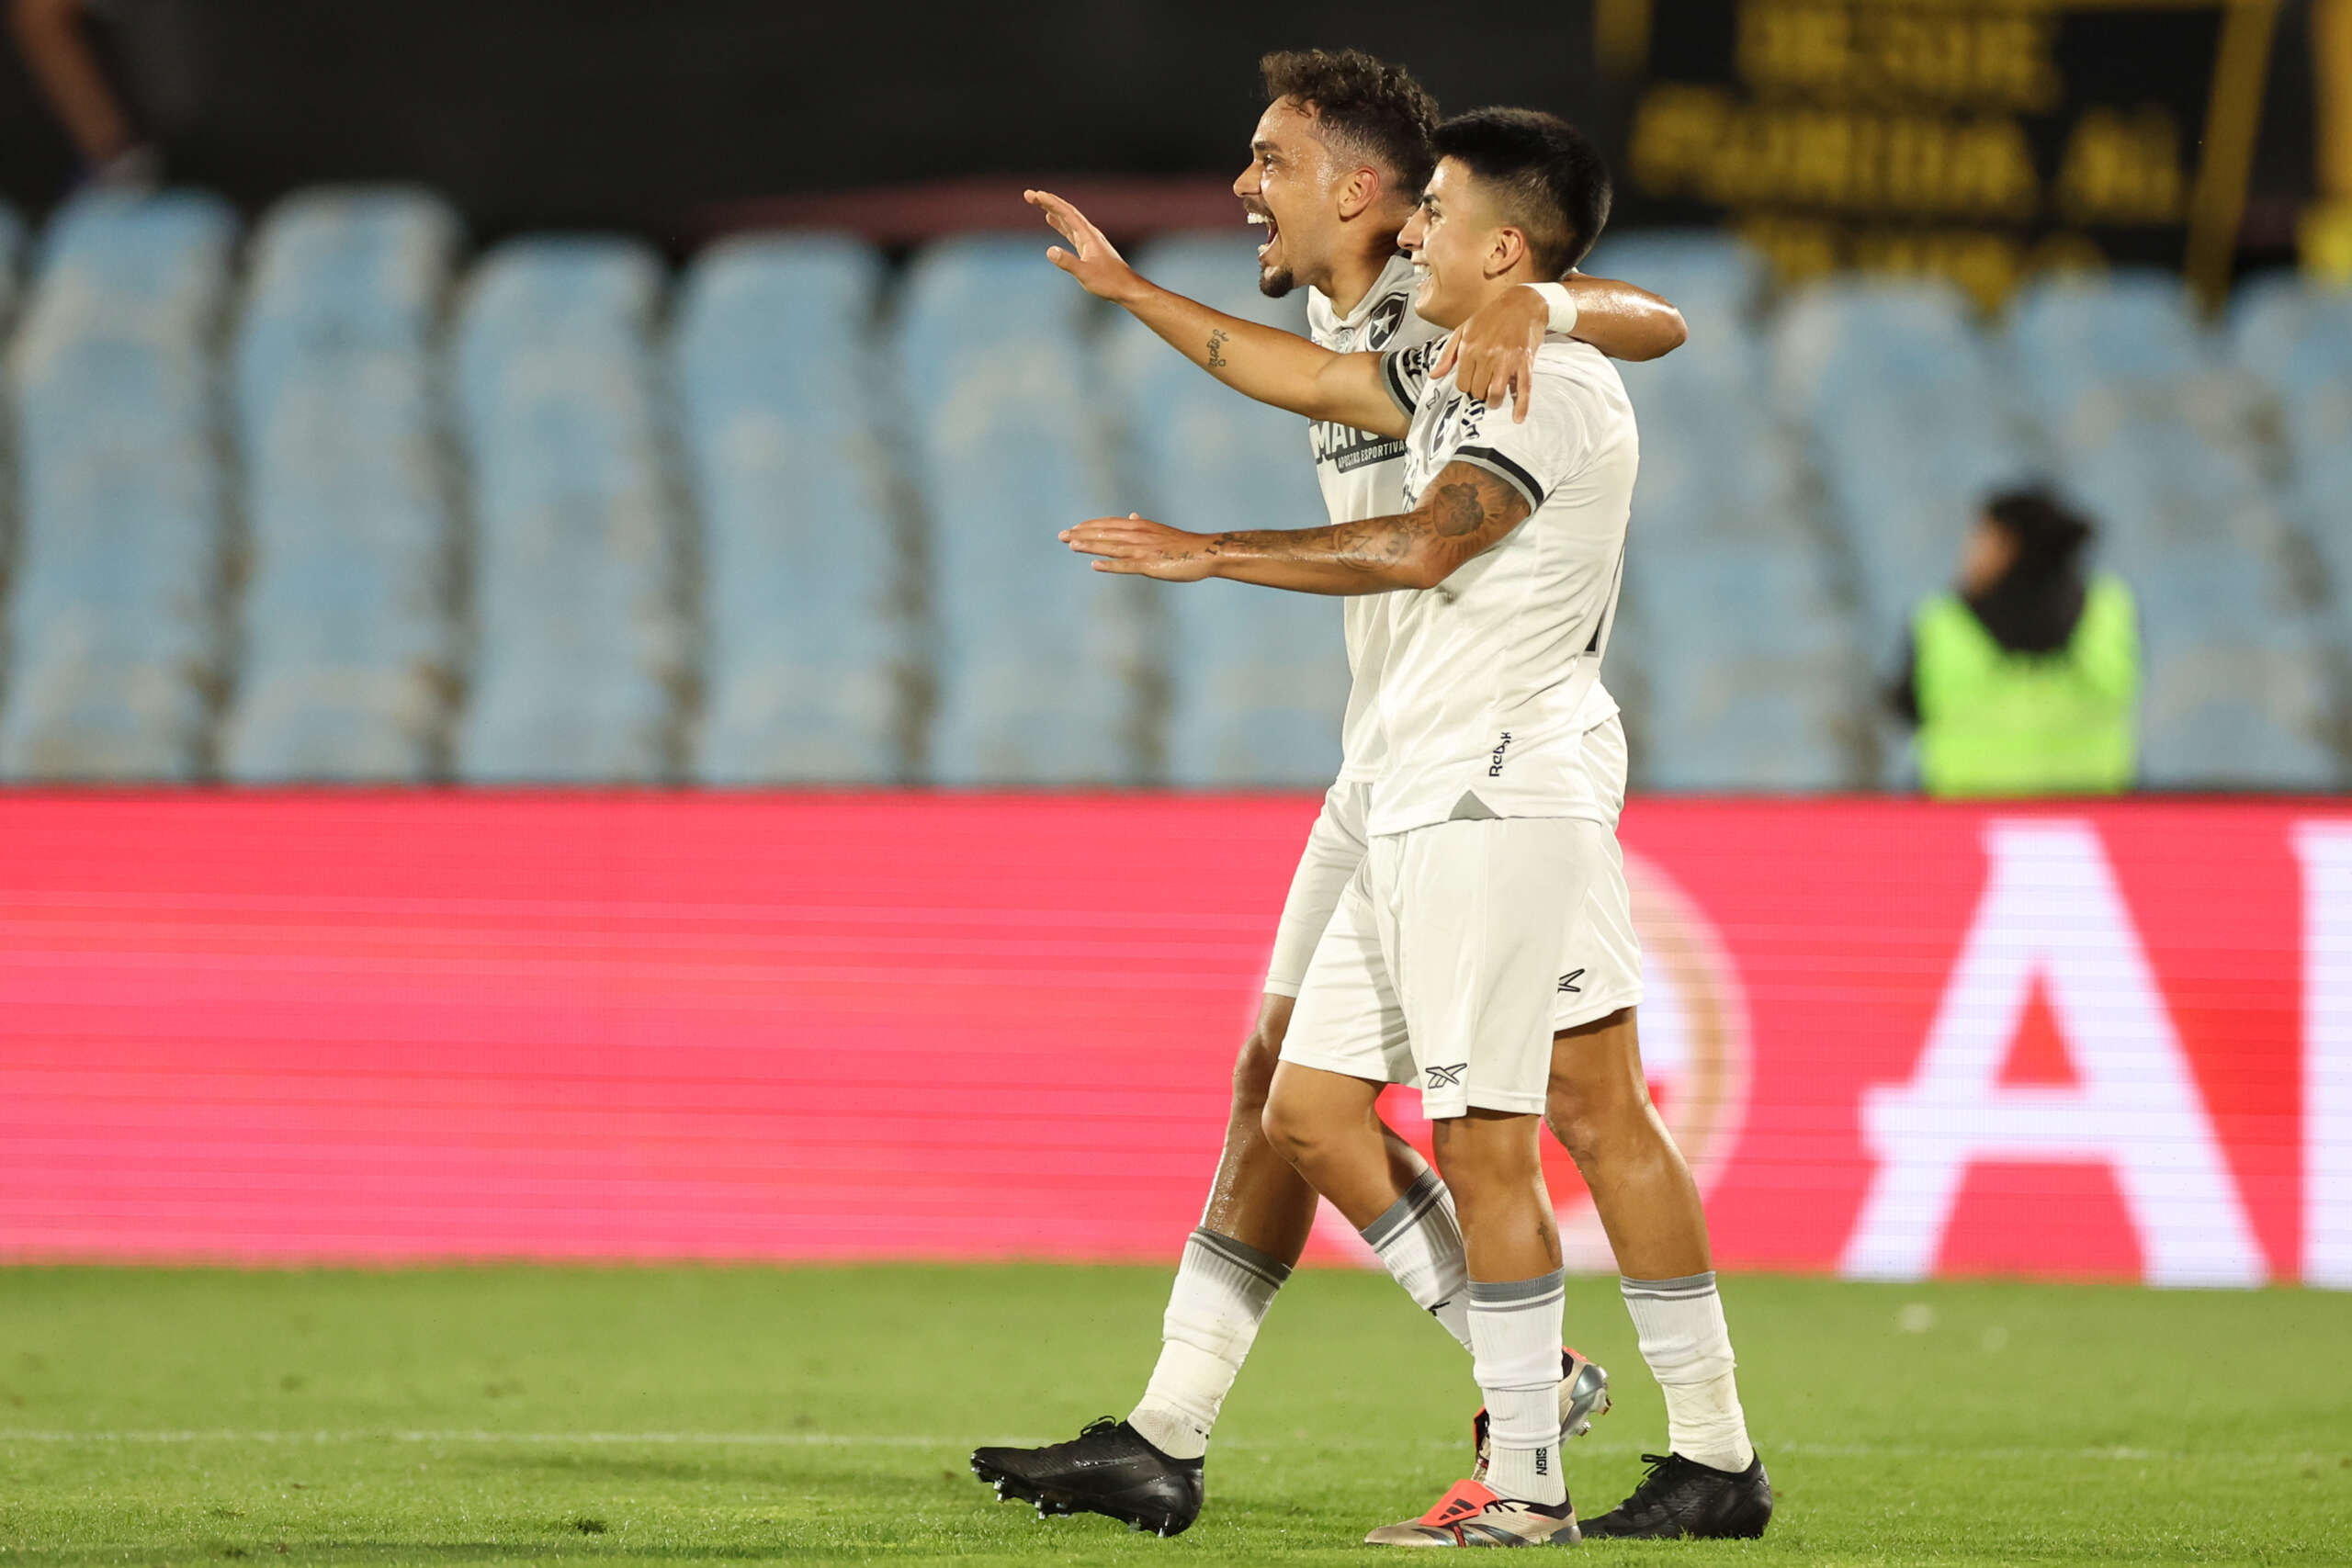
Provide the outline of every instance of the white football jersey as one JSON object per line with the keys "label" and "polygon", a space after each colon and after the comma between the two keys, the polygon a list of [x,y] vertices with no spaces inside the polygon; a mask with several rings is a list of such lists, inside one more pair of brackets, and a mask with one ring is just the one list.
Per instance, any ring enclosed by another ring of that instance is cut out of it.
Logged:
{"label": "white football jersey", "polygon": [[1411,413],[1399,497],[1408,509],[1452,462],[1470,463],[1492,473],[1524,495],[1532,511],[1509,536],[1432,589],[1385,594],[1385,649],[1374,707],[1386,757],[1370,805],[1368,831],[1385,835],[1463,817],[1575,817],[1611,820],[1581,759],[1583,733],[1614,710],[1597,684],[1619,592],[1638,448],[1634,413],[1613,367],[1591,346],[1554,335],[1538,351],[1529,419],[1514,423],[1508,404],[1493,410],[1428,371],[1438,352],[1427,344],[1386,354],[1382,371],[1393,397]]}
{"label": "white football jersey", "polygon": [[[1405,449],[1403,441],[1327,422],[1313,422],[1309,433],[1317,476],[1330,522],[1340,524],[1396,514],[1407,509],[1401,498]],[[1401,254],[1392,258],[1355,309],[1343,320],[1320,290],[1309,289],[1307,307],[1310,338],[1319,345],[1332,351],[1385,353],[1442,341],[1445,332],[1424,321],[1411,308],[1418,277],[1408,258]],[[1378,775],[1382,761],[1381,742],[1372,709],[1385,645],[1386,594],[1363,594],[1342,599],[1342,621],[1352,682],[1342,729],[1343,758],[1339,779],[1366,784]]]}

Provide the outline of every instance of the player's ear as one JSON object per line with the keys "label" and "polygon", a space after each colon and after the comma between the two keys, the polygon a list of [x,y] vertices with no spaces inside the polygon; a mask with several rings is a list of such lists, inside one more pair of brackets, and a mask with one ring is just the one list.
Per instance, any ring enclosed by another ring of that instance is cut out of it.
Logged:
{"label": "player's ear", "polygon": [[1368,166],[1360,166],[1351,171],[1340,187],[1339,214],[1344,220],[1352,220],[1372,209],[1381,198],[1384,183],[1377,170]]}
{"label": "player's ear", "polygon": [[1499,276],[1510,271],[1526,255],[1528,247],[1524,234],[1516,228],[1506,226],[1498,230],[1487,260],[1487,276],[1492,277]]}

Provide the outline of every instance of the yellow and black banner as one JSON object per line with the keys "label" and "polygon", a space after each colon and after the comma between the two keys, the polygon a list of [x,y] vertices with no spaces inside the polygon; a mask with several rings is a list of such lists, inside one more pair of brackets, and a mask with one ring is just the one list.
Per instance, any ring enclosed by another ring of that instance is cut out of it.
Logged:
{"label": "yellow and black banner", "polygon": [[1631,87],[1619,210],[1636,222],[1730,222],[1758,244],[1788,281],[1843,267],[1944,273],[1992,305],[2033,271],[2132,262],[2181,268],[2211,298],[2226,288],[2259,120],[2277,0],[1600,0],[1595,25],[1602,68]]}

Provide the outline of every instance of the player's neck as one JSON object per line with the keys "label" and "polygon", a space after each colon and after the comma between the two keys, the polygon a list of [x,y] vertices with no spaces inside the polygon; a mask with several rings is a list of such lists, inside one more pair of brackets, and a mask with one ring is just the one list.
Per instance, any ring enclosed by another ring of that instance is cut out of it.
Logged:
{"label": "player's neck", "polygon": [[1355,310],[1375,284],[1395,254],[1394,244],[1387,248],[1344,255],[1335,262],[1323,288],[1337,315],[1344,319]]}

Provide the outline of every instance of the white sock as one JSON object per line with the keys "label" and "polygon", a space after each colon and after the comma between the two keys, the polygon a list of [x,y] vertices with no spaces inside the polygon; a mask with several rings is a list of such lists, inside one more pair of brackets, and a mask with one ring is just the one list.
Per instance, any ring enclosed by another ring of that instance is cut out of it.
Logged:
{"label": "white sock", "polygon": [[1487,1407],[1491,1445],[1486,1484],[1500,1496],[1556,1506],[1567,1499],[1559,1457],[1559,1396],[1565,1271],[1556,1270],[1530,1280],[1498,1283],[1472,1280],[1468,1286],[1476,1376]]}
{"label": "white sock", "polygon": [[1434,1169],[1425,1170],[1393,1206],[1360,1233],[1414,1303],[1431,1314],[1466,1350],[1471,1349],[1466,1254],[1452,1196]]}
{"label": "white sock", "polygon": [[1127,1418],[1130,1426],[1161,1451],[1178,1460],[1202,1459],[1223,1402],[1241,1367],[1277,1290],[1291,1272],[1291,1266],[1242,1243],[1202,1228],[1188,1237],[1163,1321],[1163,1348],[1143,1398]]}
{"label": "white sock", "polygon": [[1621,1291],[1637,1332],[1640,1351],[1665,1395],[1671,1451],[1703,1465],[1735,1473],[1746,1470],[1754,1458],[1736,1386],[1735,1359],[1713,1271],[1657,1281],[1621,1278]]}

